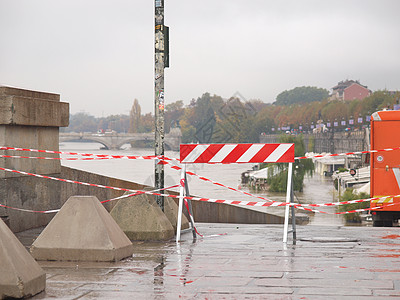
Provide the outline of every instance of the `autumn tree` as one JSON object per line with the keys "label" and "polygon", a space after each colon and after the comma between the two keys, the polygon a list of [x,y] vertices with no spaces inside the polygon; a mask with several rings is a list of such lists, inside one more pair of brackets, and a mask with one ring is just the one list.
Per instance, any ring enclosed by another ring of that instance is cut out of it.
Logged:
{"label": "autumn tree", "polygon": [[192,100],[189,106],[185,110],[185,112],[181,121],[182,134],[182,138],[183,142],[193,142],[208,143],[212,141],[212,137],[214,132],[214,128],[216,123],[216,113],[219,109],[219,104],[223,102],[222,98],[217,96],[212,96],[208,93],[204,93],[201,97]]}
{"label": "autumn tree", "polygon": [[65,131],[70,132],[96,132],[99,128],[98,127],[98,123],[95,117],[84,112],[78,112],[80,113],[72,114],[70,116],[70,120],[68,128],[67,127]]}
{"label": "autumn tree", "polygon": [[141,115],[141,108],[138,100],[136,99],[135,98],[132,107],[130,111],[130,115],[129,132],[131,133],[135,133],[139,132],[140,123]]}
{"label": "autumn tree", "polygon": [[182,100],[180,100],[166,105],[165,108],[165,132],[168,133],[172,127],[180,127],[180,122],[184,114],[185,108],[184,109],[184,104]]}

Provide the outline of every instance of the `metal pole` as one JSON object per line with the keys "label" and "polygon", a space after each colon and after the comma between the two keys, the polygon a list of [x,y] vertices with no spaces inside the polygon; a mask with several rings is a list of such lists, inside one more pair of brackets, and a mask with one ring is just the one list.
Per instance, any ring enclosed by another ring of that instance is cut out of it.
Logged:
{"label": "metal pole", "polygon": [[[290,203],[291,201],[291,193],[292,177],[292,173],[293,163],[289,163],[288,170],[287,190],[286,195],[286,203]],[[287,243],[288,233],[289,213],[289,205],[286,205],[285,210],[284,230],[283,239],[283,243]]]}
{"label": "metal pole", "polygon": [[186,169],[186,165],[185,163],[181,169],[180,188],[180,193],[178,209],[177,225],[176,240],[177,244],[180,240],[181,233],[182,215],[183,203],[184,199],[183,199],[185,191],[185,186],[186,184],[185,179]]}
{"label": "metal pole", "polygon": [[[164,0],[155,0],[155,70],[155,89],[154,93],[155,105],[155,156],[164,156],[164,54],[164,40]],[[155,162],[155,189],[164,189],[164,165],[159,163],[158,158]],[[164,212],[164,198],[161,196],[156,196],[157,203]]]}
{"label": "metal pole", "polygon": [[[295,209],[294,205],[292,205],[291,208],[292,225],[293,241],[293,245],[297,244],[296,243],[297,236],[296,229],[296,220]],[[294,184],[292,179],[291,186],[291,203],[294,204],[294,188],[293,186]]]}
{"label": "metal pole", "polygon": [[[189,213],[189,217],[191,224],[192,228],[193,240],[196,240],[197,238],[195,226],[193,213],[191,201],[190,199],[186,199],[186,200],[188,204]],[[184,177],[185,183],[185,188],[186,196],[190,196],[190,195],[187,178],[186,170],[185,168],[185,173]],[[185,166],[186,168],[186,165]]]}

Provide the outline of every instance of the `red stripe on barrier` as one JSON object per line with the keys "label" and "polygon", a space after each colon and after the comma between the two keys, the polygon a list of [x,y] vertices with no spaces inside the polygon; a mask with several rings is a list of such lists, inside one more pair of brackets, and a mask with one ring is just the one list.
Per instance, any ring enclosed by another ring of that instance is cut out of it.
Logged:
{"label": "red stripe on barrier", "polygon": [[211,160],[220,150],[224,145],[225,144],[211,144],[195,161],[195,163],[205,163]]}
{"label": "red stripe on barrier", "polygon": [[197,145],[195,144],[189,144],[191,145],[186,145],[186,147],[182,148],[181,146],[180,153],[180,159],[183,160],[192,152]]}
{"label": "red stripe on barrier", "polygon": [[275,151],[278,146],[278,144],[275,145],[271,144],[265,144],[260,150],[249,162],[254,163],[261,162],[265,161],[268,157],[269,156]]}
{"label": "red stripe on barrier", "polygon": [[229,153],[222,161],[222,163],[224,163],[237,162],[237,161],[251,146],[251,144],[238,144],[234,149],[234,150]]}
{"label": "red stripe on barrier", "polygon": [[278,163],[285,162],[294,162],[295,147],[293,143],[292,147],[289,148],[277,161]]}

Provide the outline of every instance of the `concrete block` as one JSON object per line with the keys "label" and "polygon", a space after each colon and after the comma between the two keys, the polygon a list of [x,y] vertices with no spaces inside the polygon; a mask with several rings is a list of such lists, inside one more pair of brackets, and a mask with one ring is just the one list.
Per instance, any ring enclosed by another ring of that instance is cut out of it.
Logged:
{"label": "concrete block", "polygon": [[[0,86],[0,145],[5,146],[34,149],[59,151],[59,127],[69,125],[69,103],[60,102],[60,95],[56,94],[21,89],[4,86]],[[0,158],[0,165],[6,168],[21,171],[41,174],[43,175],[60,173],[61,165],[59,161],[55,160],[46,160],[11,158]],[[11,155],[53,157],[58,157],[57,154],[40,153],[21,151],[0,151],[0,154]],[[1,170],[0,178],[22,177],[22,175],[15,173],[8,173]]]}
{"label": "concrete block", "polygon": [[140,195],[128,197],[120,200],[112,210],[111,215],[128,237],[130,240],[153,241],[168,240],[174,238],[174,230],[171,223],[154,200],[149,199],[149,196],[145,194],[140,194]]}
{"label": "concrete block", "polygon": [[68,126],[69,122],[69,104],[64,102],[59,101],[59,95],[50,93],[38,92],[1,86],[0,87],[0,124],[7,125],[41,126],[56,127]]}
{"label": "concrete block", "polygon": [[73,261],[117,261],[130,256],[133,254],[133,245],[104,207],[95,196],[71,196],[60,210],[31,246],[31,253],[35,259],[40,260]]}
{"label": "concrete block", "polygon": [[[64,201],[61,201],[60,194],[60,187],[64,184],[61,182],[34,177],[30,176],[23,177],[0,179],[0,195],[2,195],[0,203],[8,206],[40,211],[43,210],[58,209],[64,204],[66,198],[62,198]],[[55,214],[28,213],[20,211],[0,207],[0,216],[8,216],[10,227],[13,232],[18,232],[28,229],[47,225]]]}
{"label": "concrete block", "polygon": [[[55,127],[24,126],[14,125],[16,126],[0,125],[0,145],[5,146],[37,149],[59,151],[59,129]],[[0,158],[0,162],[1,166],[10,169],[46,175],[51,174],[56,174],[61,172],[61,165],[59,160],[52,160],[20,158]],[[0,154],[5,155],[9,155],[35,157],[59,157],[58,154],[41,153],[35,152],[21,151],[1,150]],[[8,178],[26,176],[20,174],[0,171],[0,178]]]}
{"label": "concrete block", "polygon": [[[175,234],[176,232],[177,225],[178,209],[178,205],[174,199],[170,197],[164,197],[164,213],[170,222],[173,227]],[[189,222],[187,217],[183,214],[182,217],[182,223],[181,230],[189,228]],[[159,207],[156,201],[156,197],[152,195],[147,195],[149,203],[155,207]],[[149,191],[153,190],[155,188],[153,187],[145,187],[144,190]],[[184,214],[186,210],[187,211],[186,207],[183,207],[183,212]],[[166,194],[169,194],[167,190],[162,193]]]}
{"label": "concrete block", "polygon": [[[168,197],[164,197],[164,212],[168,219],[171,223],[174,229],[174,232],[176,232],[177,224],[178,209],[178,205],[176,203],[173,198]],[[189,228],[189,222],[187,218],[183,213],[182,215],[182,224],[181,229],[185,229]],[[182,210],[187,210],[185,206]]]}
{"label": "concrete block", "polygon": [[46,286],[46,275],[41,268],[11,231],[5,223],[0,218],[0,299],[9,298],[21,298],[35,295],[44,290]]}
{"label": "concrete block", "polygon": [[26,98],[45,100],[47,100],[59,102],[60,100],[60,95],[58,94],[46,92],[42,92],[23,89],[18,88],[14,87],[0,85],[0,97],[9,96],[14,96]]}

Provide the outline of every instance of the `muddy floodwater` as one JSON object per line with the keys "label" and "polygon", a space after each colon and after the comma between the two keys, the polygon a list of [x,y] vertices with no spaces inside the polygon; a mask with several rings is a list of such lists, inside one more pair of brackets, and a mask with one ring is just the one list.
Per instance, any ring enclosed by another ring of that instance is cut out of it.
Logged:
{"label": "muddy floodwater", "polygon": [[[100,160],[86,161],[80,160],[74,161],[62,160],[62,164],[66,166],[108,176],[131,181],[152,186],[154,185],[154,166],[155,162],[152,160],[136,160],[115,159],[111,160]],[[238,188],[240,184],[241,173],[252,168],[254,164],[209,165],[207,164],[193,164],[187,166],[187,170],[230,187]],[[337,201],[337,193],[335,193],[332,181],[329,177],[315,175],[311,178],[306,178],[303,192],[295,192],[296,197],[300,203],[328,203]],[[229,200],[263,201],[210,183],[195,177],[188,177],[190,193],[194,195],[206,198],[213,198]],[[104,150],[100,149],[101,144],[93,143],[70,143],[60,143],[60,151],[72,151],[85,153],[102,154],[127,155],[153,155],[153,149],[135,149],[129,148],[117,151],[113,150]],[[336,215],[317,214],[310,216],[311,224],[328,225],[339,225],[343,224],[343,217]],[[180,172],[171,168],[167,164],[165,167],[165,187],[173,186],[179,183],[180,176]],[[285,193],[274,193],[258,192],[252,191],[253,194],[275,201],[285,201]],[[278,214],[283,213],[283,208],[260,208],[257,210]],[[173,158],[179,158],[179,152],[166,151],[165,156]],[[321,211],[334,212],[334,207],[320,208]],[[242,191],[248,191],[246,188],[242,187]]]}

